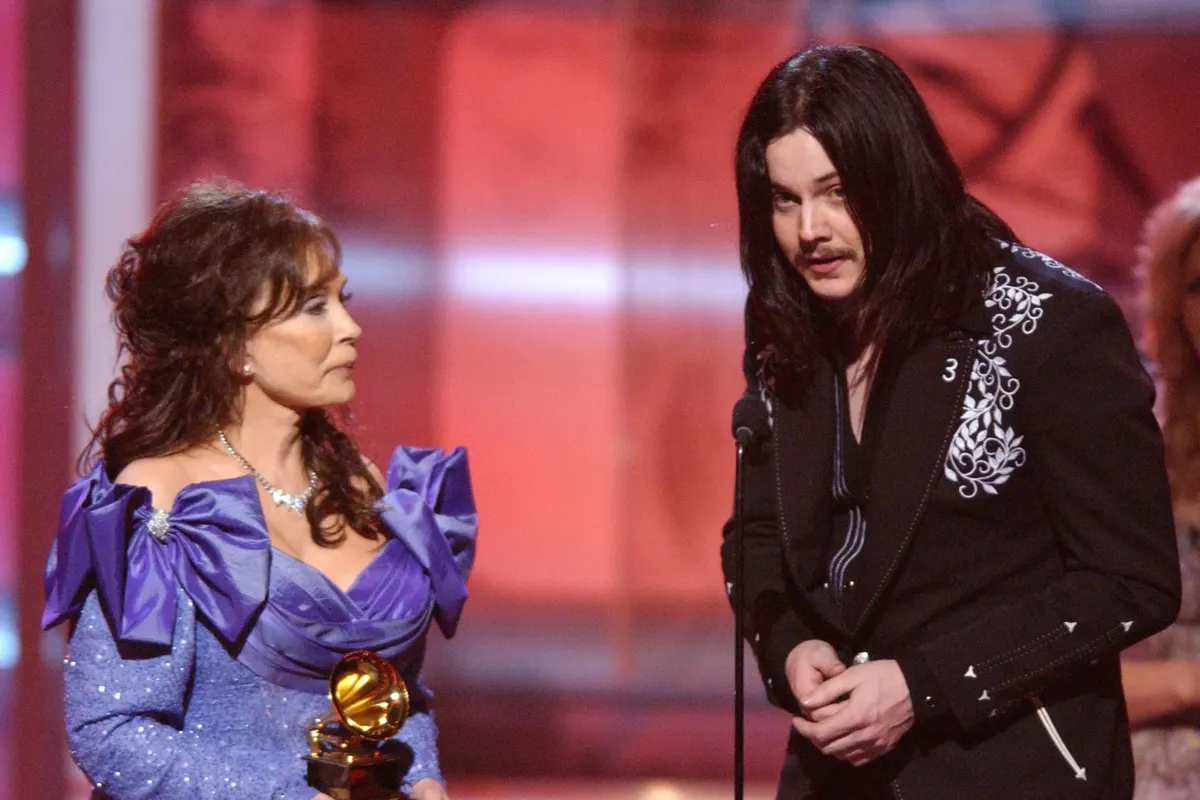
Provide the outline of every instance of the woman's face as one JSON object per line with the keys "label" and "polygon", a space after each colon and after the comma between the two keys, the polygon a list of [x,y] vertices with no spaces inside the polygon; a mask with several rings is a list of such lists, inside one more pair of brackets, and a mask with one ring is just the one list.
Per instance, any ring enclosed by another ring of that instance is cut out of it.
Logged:
{"label": "woman's face", "polygon": [[354,396],[353,368],[356,358],[356,343],[362,332],[346,309],[345,277],[339,271],[333,279],[314,287],[298,312],[287,318],[269,323],[254,334],[247,342],[246,349],[250,381],[267,396],[281,405],[297,410],[348,403]]}

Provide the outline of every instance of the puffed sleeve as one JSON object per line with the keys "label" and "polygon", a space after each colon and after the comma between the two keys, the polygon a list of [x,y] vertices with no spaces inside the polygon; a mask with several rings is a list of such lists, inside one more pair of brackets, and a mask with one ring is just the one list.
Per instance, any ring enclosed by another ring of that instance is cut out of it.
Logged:
{"label": "puffed sleeve", "polygon": [[429,575],[434,602],[434,617],[447,638],[453,636],[467,596],[466,581],[474,560],[478,521],[465,447],[455,448],[447,453],[439,449],[401,446],[395,449],[387,470],[386,493],[378,505],[383,521],[406,545]]}
{"label": "puffed sleeve", "polygon": [[[387,470],[386,493],[379,506],[383,519],[398,538],[402,539],[428,574],[434,601],[434,616],[446,637],[453,636],[467,595],[466,580],[474,559],[478,520],[470,479],[466,450],[458,447],[446,453],[438,449],[401,446],[395,449]],[[421,779],[433,779],[443,783],[437,751],[437,728],[432,705],[432,694],[421,680],[419,660],[414,662],[404,676],[410,690],[412,704],[409,717],[395,738],[413,751],[413,762],[400,787],[406,792]]]}
{"label": "puffed sleeve", "polygon": [[65,667],[65,709],[68,743],[74,760],[96,788],[111,800],[138,800],[142,798],[195,798],[309,800],[316,793],[303,784],[302,771],[293,764],[272,764],[247,749],[231,749],[208,739],[204,729],[184,727],[184,716],[192,678],[195,652],[195,606],[182,592],[178,593],[172,640],[169,647],[132,642],[117,644],[94,591],[85,600],[70,637]]}
{"label": "puffed sleeve", "polygon": [[413,754],[413,761],[401,785],[402,791],[409,792],[414,784],[423,779],[433,779],[444,784],[444,779],[441,773],[437,747],[437,728],[432,704],[433,694],[424,684],[419,673],[404,676],[410,690],[410,714],[403,727],[394,738],[409,747]]}

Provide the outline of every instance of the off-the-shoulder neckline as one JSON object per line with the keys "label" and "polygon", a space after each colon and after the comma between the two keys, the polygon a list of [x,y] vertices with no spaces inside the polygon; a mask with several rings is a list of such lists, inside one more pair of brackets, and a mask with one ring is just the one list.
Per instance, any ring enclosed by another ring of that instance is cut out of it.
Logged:
{"label": "off-the-shoulder neckline", "polygon": [[150,513],[159,512],[166,513],[169,520],[175,513],[181,500],[186,494],[205,488],[216,488],[222,485],[244,484],[249,483],[250,495],[253,499],[254,519],[248,522],[267,542],[273,558],[277,553],[302,566],[348,597],[360,580],[377,562],[389,543],[398,537],[394,530],[356,574],[348,586],[344,588],[317,567],[283,550],[274,544],[266,523],[264,506],[253,477],[249,474],[228,478],[219,478],[189,482],[176,493],[169,509],[161,509],[154,505],[152,489],[143,485],[111,481],[100,463],[98,467],[106,488],[112,491],[122,488],[146,491],[145,507]]}
{"label": "off-the-shoulder neckline", "polygon": [[146,492],[147,498],[147,508],[152,512],[159,511],[172,515],[178,507],[181,498],[194,491],[223,484],[242,484],[249,483],[254,490],[253,495],[258,502],[258,513],[265,529],[265,518],[262,505],[253,476],[247,474],[229,478],[219,478],[189,482],[180,488],[176,493],[169,508],[161,508],[154,504],[154,491],[145,485],[122,482],[115,482],[107,478],[107,474],[103,470],[103,465],[99,465],[107,488],[114,491],[123,487],[132,490],[141,490]]}
{"label": "off-the-shoulder neckline", "polygon": [[313,565],[271,544],[272,558],[277,555],[281,555],[290,561],[300,565],[322,579],[345,596],[349,597],[364,575],[373,568],[389,545],[396,540],[396,536],[392,535],[385,541],[372,553],[370,558],[355,575],[347,587],[343,588],[324,572]]}

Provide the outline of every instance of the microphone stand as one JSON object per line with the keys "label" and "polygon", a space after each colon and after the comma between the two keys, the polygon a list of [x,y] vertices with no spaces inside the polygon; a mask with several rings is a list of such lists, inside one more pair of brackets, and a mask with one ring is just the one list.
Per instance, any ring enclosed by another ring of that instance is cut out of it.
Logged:
{"label": "microphone stand", "polygon": [[743,463],[750,432],[746,427],[737,430],[737,440],[735,470],[735,506],[734,581],[732,599],[735,612],[734,633],[735,637],[734,752],[734,800],[743,800],[744,792],[744,596],[743,588],[744,582],[744,486]]}

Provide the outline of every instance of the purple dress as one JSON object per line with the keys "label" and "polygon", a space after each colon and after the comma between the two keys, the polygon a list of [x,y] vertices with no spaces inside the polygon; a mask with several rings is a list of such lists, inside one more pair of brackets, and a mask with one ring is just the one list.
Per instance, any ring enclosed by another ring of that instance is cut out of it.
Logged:
{"label": "purple dress", "polygon": [[452,636],[466,597],[465,581],[473,558],[477,520],[464,450],[442,451],[400,447],[391,458],[379,510],[391,536],[345,592],[317,570],[271,547],[253,477],[199,483],[183,488],[170,510],[153,509],[147,488],[110,483],[101,464],[65,492],[58,534],[46,566],[44,628],[75,620],[64,665],[67,736],[73,758],[94,785],[97,798],[269,798],[307,800],[316,793],[304,782],[307,725],[329,708],[327,677],[341,654],[367,649],[388,658],[410,685],[411,714],[395,738],[412,749],[413,760],[401,789],[427,776],[440,780],[430,695],[418,678],[430,620]]}

